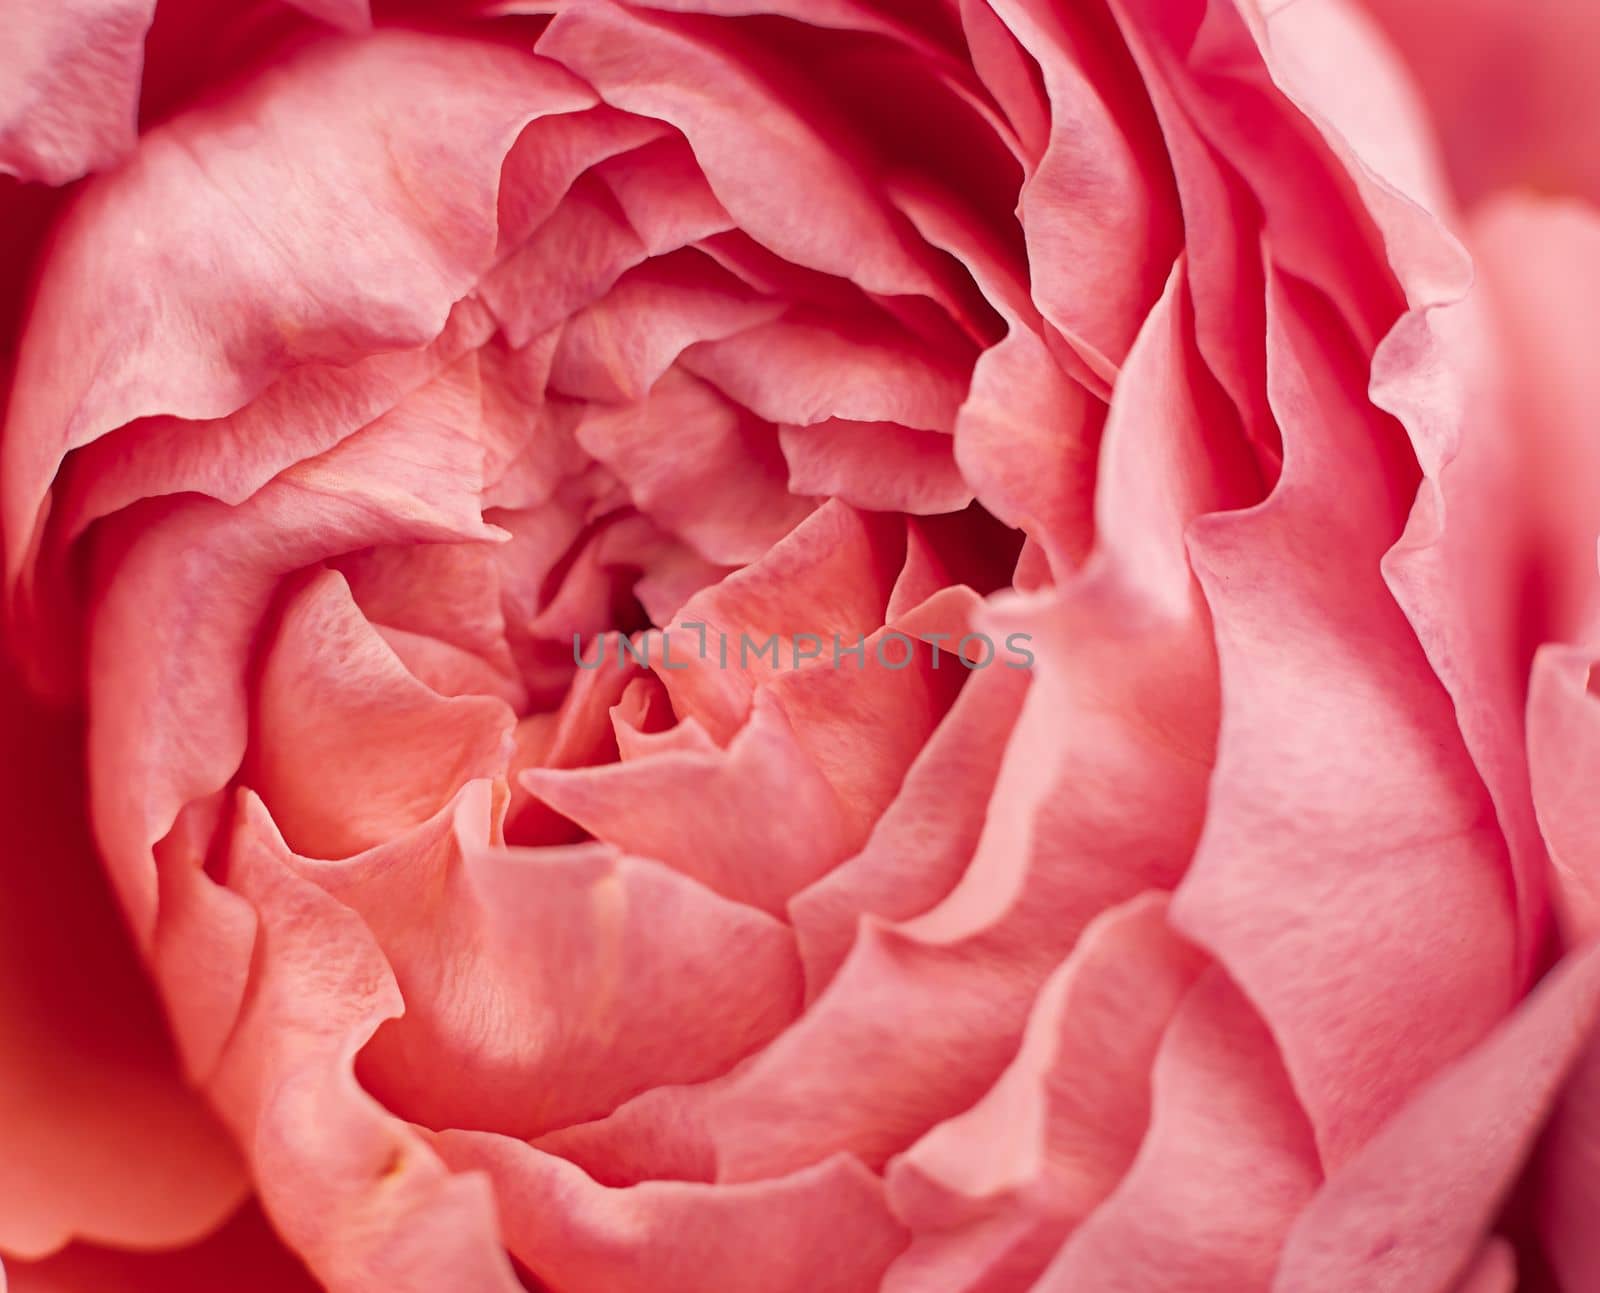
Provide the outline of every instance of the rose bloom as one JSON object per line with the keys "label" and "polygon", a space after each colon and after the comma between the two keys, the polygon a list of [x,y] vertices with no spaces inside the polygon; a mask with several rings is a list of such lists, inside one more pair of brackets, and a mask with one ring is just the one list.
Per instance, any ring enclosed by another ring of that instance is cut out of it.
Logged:
{"label": "rose bloom", "polygon": [[1600,374],[1600,218],[1544,192],[1599,193],[1592,5],[1328,0],[436,0],[367,10],[365,0],[10,0],[0,61],[0,324],[7,385],[0,472],[6,623],[0,925],[0,1283],[19,1293],[329,1290],[333,1293],[1467,1293],[1600,1287],[1600,951]]}

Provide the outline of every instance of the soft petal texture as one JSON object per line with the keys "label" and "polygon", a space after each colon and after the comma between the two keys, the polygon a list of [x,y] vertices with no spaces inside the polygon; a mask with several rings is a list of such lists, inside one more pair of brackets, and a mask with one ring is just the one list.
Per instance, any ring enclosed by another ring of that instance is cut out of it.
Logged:
{"label": "soft petal texture", "polygon": [[506,1241],[514,1255],[561,1285],[629,1293],[696,1293],[707,1288],[732,1288],[757,1277],[763,1293],[873,1293],[885,1268],[905,1242],[904,1233],[888,1212],[878,1178],[844,1155],[782,1179],[729,1187],[677,1182],[647,1182],[622,1191],[598,1185],[572,1164],[502,1136],[453,1131],[436,1138],[439,1150],[454,1167],[487,1170],[506,1206]]}
{"label": "soft petal texture", "polygon": [[1071,1235],[1036,1286],[1038,1293],[1067,1293],[1084,1287],[1126,1293],[1175,1283],[1197,1293],[1244,1293],[1269,1290],[1287,1229],[1320,1183],[1321,1173],[1311,1134],[1268,1033],[1245,999],[1220,971],[1213,968],[1189,991],[1162,1043],[1151,1076],[1150,1125],[1135,1161],[1111,1198]]}
{"label": "soft petal texture", "polygon": [[1400,532],[1409,495],[1398,448],[1366,412],[1346,357],[1323,341],[1338,332],[1312,298],[1273,278],[1268,305],[1268,390],[1284,431],[1284,471],[1271,497],[1252,510],[1197,523],[1189,541],[1216,625],[1223,675],[1223,716],[1206,835],[1174,908],[1179,927],[1216,952],[1272,1027],[1330,1167],[1340,1164],[1405,1100],[1426,1075],[1479,1040],[1508,1007],[1514,988],[1515,934],[1505,844],[1457,729],[1448,699],[1378,571],[1382,553]]}
{"label": "soft petal texture", "polygon": [[1491,1037],[1437,1074],[1353,1156],[1337,1169],[1295,1225],[1274,1283],[1274,1293],[1318,1293],[1329,1288],[1360,1288],[1374,1293],[1444,1287],[1470,1264],[1498,1205],[1529,1150],[1559,1088],[1593,1031],[1600,1002],[1600,945],[1592,945],[1565,960]]}
{"label": "soft petal texture", "polygon": [[228,862],[230,885],[254,906],[262,926],[252,990],[209,1089],[224,1117],[247,1146],[266,1212],[319,1279],[334,1288],[461,1289],[465,1293],[513,1293],[521,1287],[497,1240],[492,1193],[484,1178],[451,1174],[410,1127],[387,1112],[357,1085],[352,1066],[357,1051],[381,1021],[403,1008],[392,974],[358,916],[295,872],[290,854],[258,800],[246,794],[240,802]]}
{"label": "soft petal texture", "polygon": [[[594,100],[567,72],[512,51],[471,42],[391,32],[366,40],[323,44],[267,74],[226,105],[185,116],[145,140],[134,163],[85,193],[58,234],[18,368],[5,441],[5,515],[12,577],[31,551],[47,484],[63,454],[143,415],[212,418],[231,413],[290,365],[317,361],[347,363],[376,351],[423,345],[441,331],[452,305],[487,267],[494,252],[496,196],[501,162],[526,122],[543,113],[583,108]],[[237,217],[241,206],[268,222],[250,227]],[[287,187],[297,195],[292,205],[270,200]],[[359,230],[359,237],[329,239],[329,230]],[[230,266],[225,279],[209,272],[216,262]]]}
{"label": "soft petal texture", "polygon": [[1586,0],[1545,0],[1533,8],[1491,0],[1362,0],[1405,57],[1426,100],[1457,191],[1469,203],[1502,188],[1527,188],[1600,200],[1600,147],[1591,133],[1576,124],[1592,120],[1600,108],[1592,61],[1600,42],[1600,13]]}
{"label": "soft petal texture", "polygon": [[1111,1193],[1133,1161],[1148,1124],[1150,1071],[1163,1036],[1189,987],[1204,967],[1203,957],[1172,934],[1165,923],[1165,900],[1152,895],[1110,910],[1087,929],[1064,965],[1048,980],[1034,1004],[1018,1055],[982,1100],[965,1113],[940,1125],[890,1164],[887,1180],[895,1212],[918,1236],[884,1282],[887,1291],[920,1289],[934,1283],[952,1291],[1023,1287],[1042,1272],[1067,1234]]}
{"label": "soft petal texture", "polygon": [[341,576],[331,572],[315,577],[285,608],[261,668],[256,699],[255,749],[247,770],[252,786],[263,796],[286,840],[304,854],[333,858],[349,855],[406,832],[440,809],[467,781],[495,773],[509,755],[513,713],[489,697],[442,698],[412,677],[361,613]]}
{"label": "soft petal texture", "polygon": [[[432,1126],[491,1127],[528,1135],[604,1114],[651,1084],[713,1077],[776,1034],[793,1018],[799,997],[799,971],[789,930],[756,910],[727,901],[658,864],[594,844],[527,852],[487,846],[488,797],[479,785],[462,794],[458,808],[345,864],[300,864],[297,869],[365,918],[409,1005],[405,1017],[384,1027],[363,1055],[363,1076],[389,1106]],[[697,1045],[682,1045],[691,1028]]]}
{"label": "soft petal texture", "polygon": [[25,1258],[44,1257],[75,1238],[95,1245],[153,1247],[184,1244],[209,1232],[235,1208],[247,1188],[235,1152],[199,1097],[185,1087],[158,1008],[109,895],[82,816],[82,724],[28,700],[8,660],[0,684],[0,795],[5,899],[0,904],[0,1222],[0,1254]]}
{"label": "soft petal texture", "polygon": [[122,160],[134,146],[144,37],[154,15],[154,0],[16,0],[6,11],[6,38],[0,61],[0,171],[25,179],[60,184]]}
{"label": "soft petal texture", "polygon": [[159,505],[159,516],[112,560],[115,573],[98,605],[89,655],[94,720],[90,733],[91,791],[98,839],[140,940],[151,938],[158,904],[148,850],[170,830],[184,804],[211,795],[227,784],[245,752],[248,726],[247,682],[251,641],[283,575],[329,557],[383,543],[492,539],[475,505],[483,452],[472,425],[456,419],[461,391],[454,381],[440,381],[327,454],[289,469],[237,509],[191,495]]}

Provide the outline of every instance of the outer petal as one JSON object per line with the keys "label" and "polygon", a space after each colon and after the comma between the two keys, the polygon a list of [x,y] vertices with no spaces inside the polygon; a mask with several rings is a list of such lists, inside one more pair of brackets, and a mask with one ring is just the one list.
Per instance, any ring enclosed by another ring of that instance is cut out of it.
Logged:
{"label": "outer petal", "polygon": [[1367,414],[1358,359],[1328,346],[1339,330],[1327,313],[1274,278],[1268,304],[1269,392],[1285,435],[1284,473],[1269,500],[1251,511],[1196,523],[1190,546],[1215,619],[1223,670],[1223,719],[1205,837],[1173,909],[1178,926],[1215,951],[1246,992],[1261,1004],[1331,1167],[1348,1157],[1430,1073],[1477,1041],[1507,1009],[1515,991],[1515,936],[1506,848],[1489,800],[1462,743],[1449,700],[1381,579],[1379,563],[1409,504],[1404,453]]}
{"label": "outer petal", "polygon": [[0,820],[5,839],[0,864],[0,1134],[0,1253],[28,1258],[46,1255],[74,1238],[104,1245],[159,1246],[188,1243],[211,1230],[236,1206],[246,1188],[235,1152],[199,1097],[184,1085],[158,1008],[113,902],[82,815],[82,725],[28,701],[7,661],[0,684]]}
{"label": "outer petal", "polygon": [[[10,1268],[10,1293],[165,1293],[213,1293],[224,1288],[233,1293],[323,1293],[298,1260],[271,1229],[253,1200],[216,1232],[190,1246],[159,1252],[135,1252],[78,1244],[49,1259],[36,1263],[13,1263]],[[0,1274],[0,1293],[8,1287]]]}
{"label": "outer petal", "polygon": [[58,185],[118,162],[134,148],[145,33],[154,16],[155,0],[20,0],[6,9],[6,39],[0,51],[0,171],[26,179]]}
{"label": "outer petal", "polygon": [[1595,119],[1600,99],[1592,69],[1600,49],[1600,10],[1585,0],[1549,0],[1534,7],[1489,0],[1363,0],[1406,59],[1425,98],[1458,195],[1468,204],[1501,188],[1530,187],[1553,193],[1572,193],[1600,202],[1600,147],[1592,132],[1574,126]]}

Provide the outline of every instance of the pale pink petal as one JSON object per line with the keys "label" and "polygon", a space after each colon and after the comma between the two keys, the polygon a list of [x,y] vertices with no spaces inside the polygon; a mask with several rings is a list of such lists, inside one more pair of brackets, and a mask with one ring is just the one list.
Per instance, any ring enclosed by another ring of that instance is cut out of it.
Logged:
{"label": "pale pink petal", "polygon": [[1408,449],[1369,412],[1362,361],[1326,345],[1335,327],[1326,304],[1274,277],[1268,304],[1268,383],[1286,444],[1283,474],[1269,500],[1249,511],[1197,521],[1189,541],[1214,619],[1223,672],[1223,717],[1205,837],[1173,910],[1179,927],[1212,950],[1267,1017],[1330,1167],[1346,1160],[1430,1073],[1475,1043],[1507,1009],[1515,989],[1515,925],[1507,851],[1485,789],[1462,742],[1450,700],[1382,580],[1379,564],[1410,505]]}
{"label": "pale pink petal", "polygon": [[1397,1114],[1334,1172],[1294,1226],[1273,1289],[1275,1293],[1318,1293],[1338,1287],[1385,1293],[1447,1287],[1472,1261],[1575,1061],[1593,1032],[1600,1001],[1600,946],[1567,957],[1484,1042],[1433,1076]]}
{"label": "pale pink petal", "polygon": [[145,34],[154,16],[155,0],[22,0],[7,7],[5,40],[0,57],[0,172],[50,184],[61,184],[120,162],[134,147]]}

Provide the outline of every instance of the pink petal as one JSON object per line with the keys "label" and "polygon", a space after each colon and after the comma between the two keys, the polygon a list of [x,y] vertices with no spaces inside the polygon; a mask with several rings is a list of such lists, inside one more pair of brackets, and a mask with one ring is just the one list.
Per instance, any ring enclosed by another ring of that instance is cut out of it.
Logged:
{"label": "pink petal", "polygon": [[5,50],[0,56],[0,171],[27,180],[59,185],[116,163],[134,149],[145,34],[154,15],[154,0],[23,0],[7,9]]}
{"label": "pink petal", "polygon": [[[1150,1126],[1135,1161],[1114,1194],[1074,1232],[1035,1288],[1040,1293],[1087,1289],[1126,1293],[1174,1284],[1197,1293],[1264,1293],[1274,1286],[1273,1275],[1287,1231],[1321,1181],[1313,1140],[1270,1036],[1245,999],[1220,971],[1212,968],[1187,995],[1161,1045],[1152,1077]],[[1360,1286],[1332,1284],[1323,1289]]]}
{"label": "pink petal", "polygon": [[1081,17],[1073,18],[1037,0],[996,0],[992,7],[1039,68],[1052,109],[1049,144],[1024,186],[1018,214],[1026,239],[1035,303],[1097,375],[1109,382],[1115,375],[1178,250],[1178,231],[1170,178],[1135,70],[1119,62],[1116,46]]}
{"label": "pink petal", "polygon": [[419,1292],[447,1287],[467,1293],[517,1293],[521,1288],[501,1247],[489,1182],[452,1174],[409,1126],[386,1112],[355,1082],[354,1055],[384,1019],[398,1015],[404,1006],[389,969],[359,916],[300,875],[259,800],[245,792],[228,857],[229,885],[256,907],[262,931],[251,997],[209,1090],[249,1155],[267,1216],[320,1280],[344,1293]]}
{"label": "pink petal", "polygon": [[704,255],[691,250],[654,258],[624,275],[604,298],[566,320],[553,361],[551,382],[568,397],[623,403],[642,398],[686,347],[698,341],[717,339],[774,318],[784,310],[782,303],[762,298]]}
{"label": "pink petal", "polygon": [[689,35],[690,28],[669,18],[625,10],[607,0],[600,0],[560,13],[538,42],[539,52],[568,66],[616,107],[671,123],[685,134],[714,192],[741,228],[788,260],[854,281],[870,292],[942,294],[921,261],[912,236],[862,181],[860,171],[766,84],[712,40]]}
{"label": "pink petal", "polygon": [[488,846],[493,805],[481,784],[422,826],[342,863],[294,860],[295,869],[361,915],[392,968],[407,1007],[404,1017],[384,1024],[360,1056],[359,1074],[390,1110],[425,1125],[490,1128],[527,1136],[604,1113],[651,1084],[700,1080],[721,1072],[790,1022],[799,998],[799,975],[789,931],[758,912],[728,902],[654,863],[624,858],[598,845],[516,852]]}
{"label": "pink petal", "polygon": [[133,518],[139,527],[106,553],[116,570],[97,601],[89,646],[91,793],[96,835],[139,940],[150,937],[157,894],[148,850],[169,831],[183,805],[210,796],[229,782],[245,750],[251,644],[281,576],[326,558],[384,543],[480,541],[496,537],[477,513],[482,449],[461,401],[475,402],[476,388],[459,373],[435,383],[329,453],[289,469],[236,509],[193,495],[161,503],[159,512]]}
{"label": "pink petal", "polygon": [[1173,909],[1180,928],[1214,951],[1269,1021],[1330,1167],[1343,1162],[1434,1070],[1479,1040],[1507,1009],[1515,986],[1515,930],[1505,843],[1459,733],[1450,700],[1381,579],[1379,562],[1400,527],[1411,497],[1403,452],[1369,413],[1360,362],[1326,346],[1333,326],[1325,306],[1274,277],[1268,304],[1268,389],[1285,436],[1284,472],[1268,501],[1249,511],[1196,522],[1189,542],[1215,621],[1223,672],[1223,716],[1206,835]]}
{"label": "pink petal", "polygon": [[328,571],[315,577],[287,603],[261,663],[246,781],[264,798],[285,840],[301,854],[332,858],[349,856],[401,834],[432,816],[468,781],[500,772],[509,756],[513,714],[503,703],[484,697],[442,698],[411,676],[362,614],[341,575]]}
{"label": "pink petal", "polygon": [[778,437],[789,471],[789,488],[795,494],[834,497],[859,508],[919,515],[957,511],[973,502],[973,495],[955,463],[950,436],[888,422],[860,422],[834,418],[810,426],[781,426]]}
{"label": "pink petal", "polygon": [[598,1185],[575,1166],[505,1137],[452,1130],[434,1138],[439,1150],[456,1168],[488,1171],[499,1196],[508,1247],[536,1276],[562,1288],[606,1290],[610,1293],[700,1293],[708,1289],[735,1289],[757,1277],[762,1293],[873,1293],[884,1270],[906,1240],[884,1205],[880,1180],[844,1155],[783,1179],[740,1186],[650,1182],[621,1191]]}
{"label": "pink petal", "polygon": [[733,566],[757,560],[814,508],[815,503],[786,489],[782,458],[773,431],[690,373],[675,369],[663,375],[639,402],[619,409],[592,408],[575,430],[579,444],[621,481],[634,505],[662,528],[676,534],[709,563]]}
{"label": "pink petal", "polygon": [[[224,1287],[235,1293],[321,1293],[301,1263],[271,1230],[257,1205],[253,1202],[240,1209],[222,1228],[191,1245],[166,1251],[135,1252],[78,1244],[49,1259],[36,1263],[13,1263],[9,1267],[11,1293],[209,1293]],[[0,1274],[0,1293],[5,1291],[4,1274]]]}
{"label": "pink petal", "polygon": [[806,971],[808,998],[814,999],[843,964],[861,919],[874,916],[895,922],[925,912],[954,887],[972,854],[984,822],[999,761],[1026,688],[1026,672],[1001,668],[986,669],[967,682],[954,704],[917,755],[896,798],[885,811],[862,850],[797,895],[788,904]]}
{"label": "pink petal", "polygon": [[1567,959],[1483,1042],[1438,1073],[1354,1155],[1335,1170],[1297,1222],[1284,1253],[1273,1293],[1317,1293],[1330,1288],[1358,1288],[1376,1293],[1447,1286],[1471,1262],[1568,1074],[1593,1030],[1600,999],[1600,949],[1592,947]]}
{"label": "pink petal", "polygon": [[1443,148],[1456,192],[1469,204],[1498,190],[1534,187],[1600,200],[1600,152],[1589,132],[1572,128],[1574,123],[1592,119],[1597,108],[1593,61],[1600,44],[1600,11],[1580,0],[1551,3],[1532,11],[1495,0],[1365,0],[1365,4],[1407,60]]}
{"label": "pink petal", "polygon": [[350,363],[375,352],[424,346],[442,330],[452,304],[467,292],[494,256],[499,166],[525,122],[542,113],[588,107],[593,97],[561,69],[498,46],[390,30],[366,39],[318,43],[218,106],[186,115],[146,137],[133,163],[87,189],[59,230],[18,362],[5,449],[5,503],[12,579],[31,549],[45,492],[63,454],[141,416],[212,419],[233,412],[291,365],[320,362]]}
{"label": "pink petal", "polygon": [[1147,896],[1108,911],[1085,931],[1068,959],[1048,980],[1033,1007],[1018,1055],[974,1108],[938,1126],[890,1164],[887,1178],[892,1206],[916,1236],[885,1282],[885,1290],[1022,1288],[1041,1273],[1067,1234],[1111,1193],[1135,1158],[1149,1118],[1149,1077],[1163,1033],[1204,963],[1201,957],[1166,929],[1164,897]]}
{"label": "pink petal", "polygon": [[[780,916],[790,896],[833,867],[847,852],[842,814],[833,789],[801,749],[779,704],[759,692],[749,720],[724,750],[672,750],[618,764],[569,771],[531,770],[522,774],[521,783],[557,811],[623,851],[661,861],[724,896]],[[720,805],[716,815],[682,811],[682,806],[695,798]]]}

